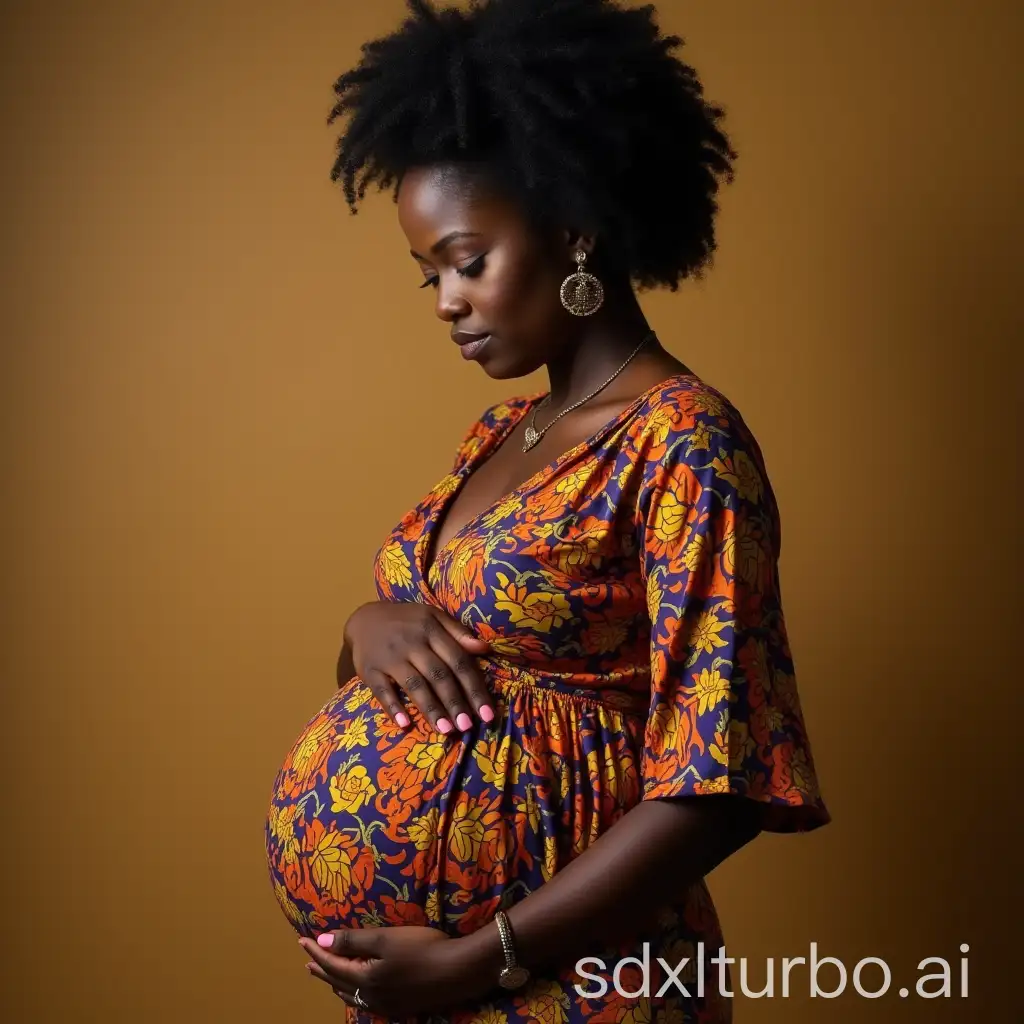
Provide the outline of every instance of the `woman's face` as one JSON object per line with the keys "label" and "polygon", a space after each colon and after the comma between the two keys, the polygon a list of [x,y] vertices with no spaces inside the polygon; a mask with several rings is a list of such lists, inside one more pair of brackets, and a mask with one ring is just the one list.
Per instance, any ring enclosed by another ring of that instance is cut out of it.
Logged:
{"label": "woman's face", "polygon": [[561,304],[559,292],[563,279],[575,269],[567,232],[564,239],[544,238],[530,225],[515,206],[448,170],[428,168],[409,172],[403,179],[398,194],[398,219],[425,279],[425,287],[434,288],[435,314],[450,325],[450,335],[464,358],[476,360],[492,378],[503,379],[527,375],[546,363],[568,341],[573,331],[572,318]]}

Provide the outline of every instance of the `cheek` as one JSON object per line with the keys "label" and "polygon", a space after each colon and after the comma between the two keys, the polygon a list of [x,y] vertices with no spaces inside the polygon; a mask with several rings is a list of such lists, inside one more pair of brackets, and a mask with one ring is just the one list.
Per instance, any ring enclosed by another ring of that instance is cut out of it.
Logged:
{"label": "cheek", "polygon": [[485,295],[481,295],[481,313],[486,303],[488,313],[497,320],[513,326],[517,324],[535,324],[537,320],[549,318],[560,306],[559,291],[561,279],[555,280],[548,268],[537,258],[520,258],[495,262],[492,275]]}

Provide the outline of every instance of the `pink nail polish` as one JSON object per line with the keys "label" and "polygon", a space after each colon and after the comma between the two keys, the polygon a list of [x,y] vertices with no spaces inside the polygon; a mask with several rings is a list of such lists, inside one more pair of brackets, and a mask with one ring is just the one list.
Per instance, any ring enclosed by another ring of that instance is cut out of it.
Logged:
{"label": "pink nail polish", "polygon": [[449,720],[445,718],[440,718],[437,723],[437,728],[440,733],[444,735],[451,731],[452,725]]}
{"label": "pink nail polish", "polygon": [[395,717],[397,724],[403,728],[409,727],[410,722],[408,716],[403,713],[398,713]]}
{"label": "pink nail polish", "polygon": [[472,721],[470,717],[467,713],[461,713],[456,720],[456,724],[461,731],[465,731],[471,728],[472,724]]}
{"label": "pink nail polish", "polygon": [[479,713],[484,722],[491,722],[494,718],[494,713],[489,705],[484,705],[479,709]]}
{"label": "pink nail polish", "polygon": [[321,947],[328,948],[333,945],[333,935],[326,933],[319,936],[318,935],[317,942]]}

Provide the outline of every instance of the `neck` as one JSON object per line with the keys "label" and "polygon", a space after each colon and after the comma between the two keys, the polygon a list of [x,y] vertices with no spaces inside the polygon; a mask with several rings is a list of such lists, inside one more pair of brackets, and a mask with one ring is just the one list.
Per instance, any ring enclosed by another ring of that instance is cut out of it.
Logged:
{"label": "neck", "polygon": [[[558,409],[579,400],[605,382],[622,365],[651,329],[631,289],[629,295],[608,309],[599,311],[573,341],[547,363],[549,377],[552,409]],[[657,345],[649,340],[646,345],[653,349]]]}

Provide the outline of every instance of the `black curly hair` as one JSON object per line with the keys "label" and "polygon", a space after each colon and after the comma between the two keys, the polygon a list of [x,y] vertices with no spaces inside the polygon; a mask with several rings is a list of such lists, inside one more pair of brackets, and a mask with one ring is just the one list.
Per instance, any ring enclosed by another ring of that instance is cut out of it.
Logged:
{"label": "black curly hair", "polygon": [[627,9],[610,0],[470,0],[467,8],[436,9],[426,0],[406,0],[411,13],[396,32],[363,45],[361,62],[335,81],[336,100],[327,124],[347,116],[330,179],[340,181],[352,214],[374,180],[380,190],[398,185],[411,167],[462,165],[485,170],[487,177],[520,202],[525,214],[538,225],[569,224],[597,235],[597,257],[627,276],[639,288],[666,286],[675,292],[681,279],[702,274],[714,254],[719,180],[731,181],[736,154],[721,126],[724,110],[707,102],[696,71],[673,55],[683,39],[659,34],[653,4]]}

